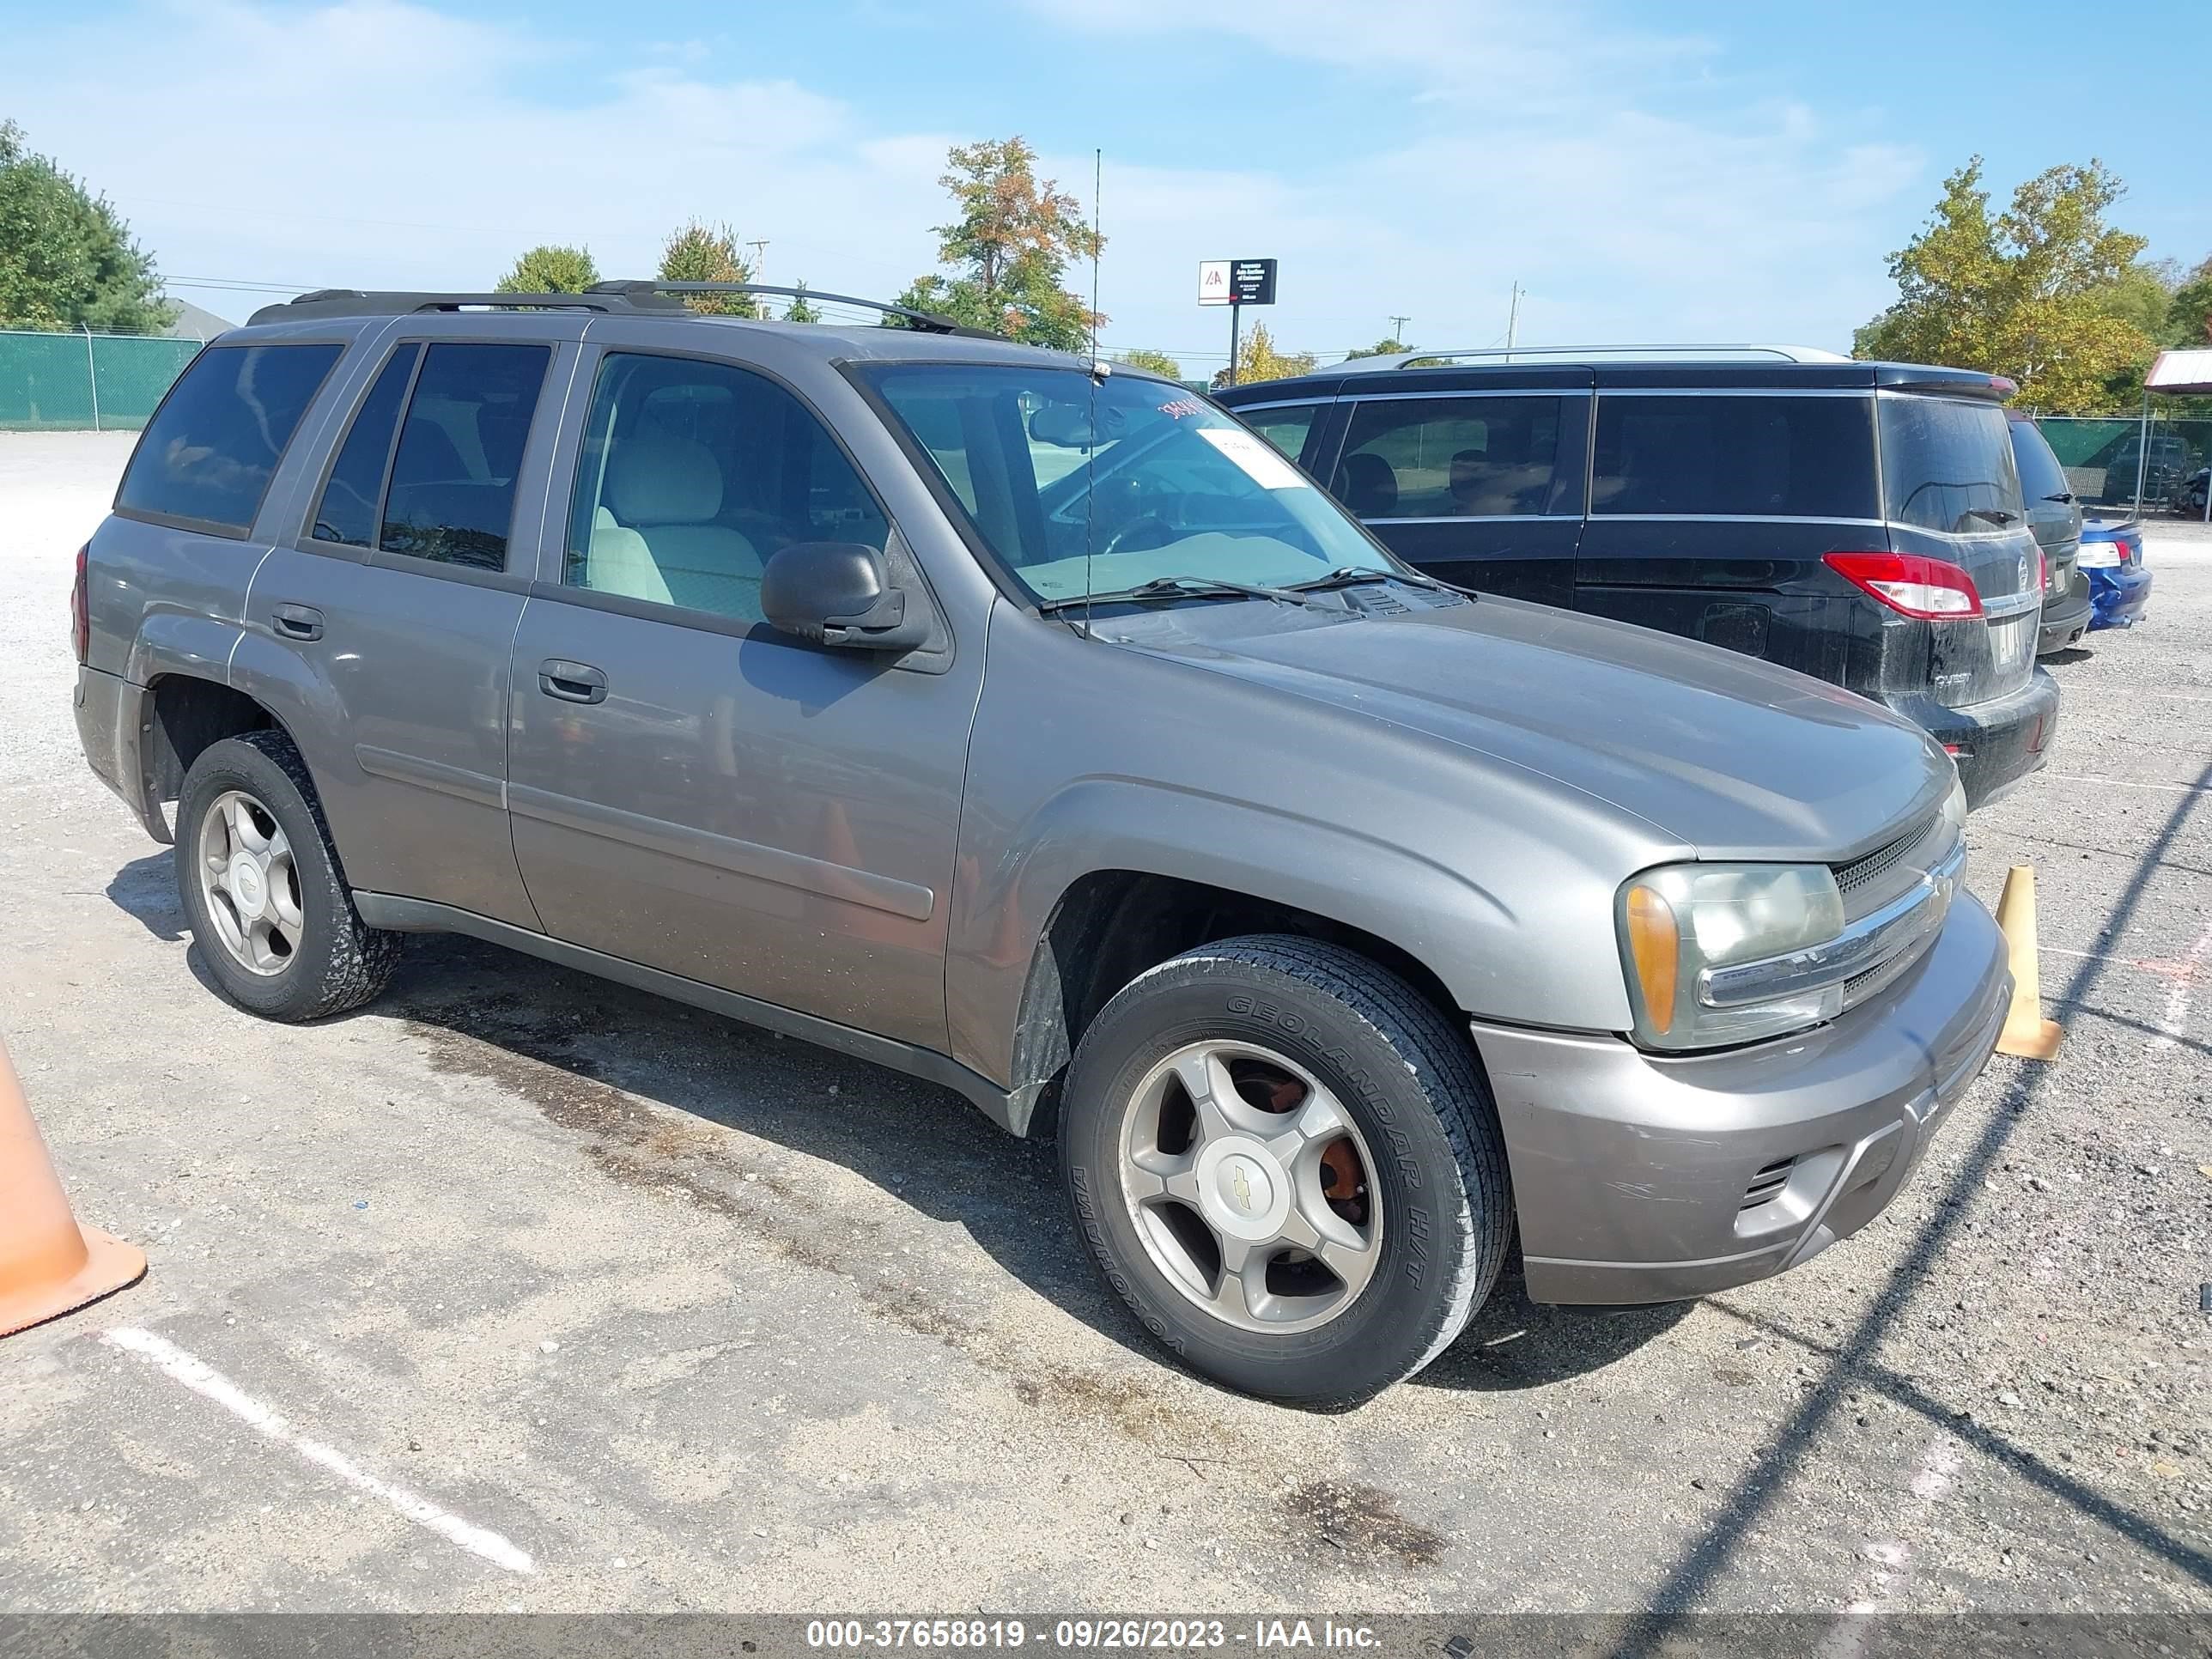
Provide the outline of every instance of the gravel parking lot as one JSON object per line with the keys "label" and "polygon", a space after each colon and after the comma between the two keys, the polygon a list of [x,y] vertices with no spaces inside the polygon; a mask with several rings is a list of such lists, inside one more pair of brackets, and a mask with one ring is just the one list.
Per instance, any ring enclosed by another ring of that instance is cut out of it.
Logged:
{"label": "gravel parking lot", "polygon": [[1347,1416],[1301,1415],[1229,1396],[1164,1367],[1079,1254],[1045,1157],[930,1086],[471,942],[422,939],[378,1006],[311,1030],[261,1024],[214,995],[184,932],[169,864],[84,766],[71,725],[66,606],[72,552],[104,512],[129,434],[0,436],[0,1020],[81,1215],[146,1246],[150,1277],[90,1310],[0,1344],[0,1610],[1249,1609],[2212,1610],[2212,1317],[2198,1310],[2212,1234],[2212,538],[2154,528],[2151,620],[2058,662],[2066,712],[2051,767],[1972,822],[1972,886],[1992,904],[2008,865],[2039,867],[2046,997],[2069,1036],[2052,1065],[1994,1060],[1898,1206],[1860,1237],[1786,1278],[1691,1305],[1602,1316],[1534,1309],[1509,1280],[1460,1344],[1424,1376]]}

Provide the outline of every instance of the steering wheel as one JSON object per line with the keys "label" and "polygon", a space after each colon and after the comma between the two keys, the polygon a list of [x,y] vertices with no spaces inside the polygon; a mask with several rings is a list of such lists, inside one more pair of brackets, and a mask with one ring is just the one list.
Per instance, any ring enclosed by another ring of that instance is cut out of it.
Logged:
{"label": "steering wheel", "polygon": [[1156,532],[1156,538],[1145,544],[1149,548],[1158,548],[1174,539],[1174,527],[1160,514],[1147,513],[1127,522],[1112,533],[1100,550],[1100,556],[1109,556],[1123,550],[1124,544],[1139,532],[1148,527]]}

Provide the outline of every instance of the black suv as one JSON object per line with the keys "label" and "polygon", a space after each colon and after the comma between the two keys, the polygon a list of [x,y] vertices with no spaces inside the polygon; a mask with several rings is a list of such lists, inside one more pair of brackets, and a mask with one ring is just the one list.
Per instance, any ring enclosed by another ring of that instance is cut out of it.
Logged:
{"label": "black suv", "polygon": [[1970,370],[1856,362],[1795,347],[1692,347],[1413,353],[1350,362],[1313,374],[1228,390],[1219,400],[1322,481],[1390,549],[1425,572],[1462,586],[1603,616],[1701,640],[1797,670],[1876,699],[1926,727],[1954,757],[1972,803],[1979,805],[2041,764],[2056,727],[2058,690],[2035,662],[2042,604],[2041,564],[2007,430],[2008,381]]}

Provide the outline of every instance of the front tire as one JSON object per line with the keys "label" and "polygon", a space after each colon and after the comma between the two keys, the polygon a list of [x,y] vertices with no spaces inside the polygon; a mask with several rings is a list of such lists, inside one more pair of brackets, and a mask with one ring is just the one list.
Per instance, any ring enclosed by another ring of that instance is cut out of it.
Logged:
{"label": "front tire", "polygon": [[381,991],[398,962],[402,935],[367,926],[353,904],[309,774],[295,747],[281,731],[257,731],[212,744],[196,758],[184,781],[178,808],[176,858],[180,901],[210,972],[226,997],[251,1012],[286,1023],[326,1018],[368,1002]]}
{"label": "front tire", "polygon": [[1354,1406],[1427,1364],[1457,1336],[1493,1284],[1509,1247],[1511,1212],[1504,1149],[1493,1105],[1468,1037],[1405,981],[1349,950],[1294,936],[1264,934],[1203,945],[1149,970],[1115,995],[1086,1031],[1068,1072],[1060,1130],[1063,1177],[1080,1228],[1104,1276],[1149,1331],[1197,1371],[1245,1393],[1319,1409]]}

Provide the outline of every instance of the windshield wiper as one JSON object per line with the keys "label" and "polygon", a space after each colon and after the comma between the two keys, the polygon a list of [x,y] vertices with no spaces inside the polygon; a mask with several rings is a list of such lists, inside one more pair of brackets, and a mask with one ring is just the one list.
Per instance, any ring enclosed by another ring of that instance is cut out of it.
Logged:
{"label": "windshield wiper", "polygon": [[1041,615],[1085,605],[1183,598],[1237,597],[1258,598],[1338,615],[1339,610],[1291,589],[1208,578],[1185,576],[1166,576],[1152,579],[1131,588],[1089,594],[1073,595],[1040,602],[1038,608]]}
{"label": "windshield wiper", "polygon": [[1285,591],[1302,593],[1325,591],[1377,581],[1395,580],[1466,598],[1462,590],[1421,573],[1401,571],[1394,568],[1346,566],[1339,568],[1322,576],[1288,585]]}

